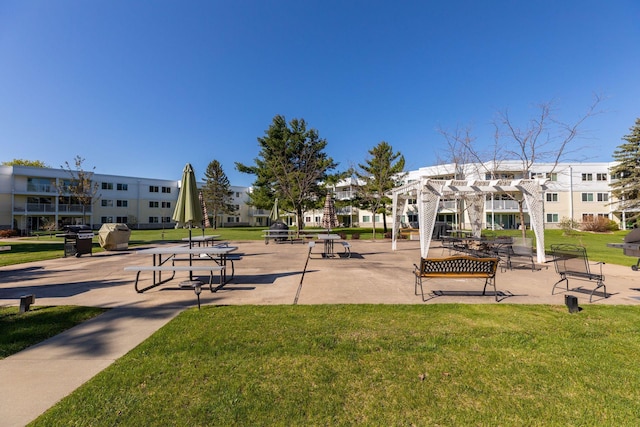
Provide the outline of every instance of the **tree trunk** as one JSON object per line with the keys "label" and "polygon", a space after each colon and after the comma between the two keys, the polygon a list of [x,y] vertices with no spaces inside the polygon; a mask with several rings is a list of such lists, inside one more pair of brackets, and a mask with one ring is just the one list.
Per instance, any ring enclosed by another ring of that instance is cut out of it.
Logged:
{"label": "tree trunk", "polygon": [[518,200],[519,216],[520,222],[520,226],[522,233],[523,240],[525,237],[526,239],[526,228],[524,218],[524,199],[520,200]]}

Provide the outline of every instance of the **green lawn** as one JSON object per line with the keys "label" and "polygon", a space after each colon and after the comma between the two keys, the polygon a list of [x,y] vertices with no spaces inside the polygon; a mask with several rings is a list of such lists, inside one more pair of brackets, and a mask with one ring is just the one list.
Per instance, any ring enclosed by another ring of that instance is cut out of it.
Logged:
{"label": "green lawn", "polygon": [[47,307],[32,306],[30,311],[19,313],[19,307],[0,307],[0,359],[8,356],[62,332],[72,327],[98,315],[105,311],[104,309],[92,307],[64,306]]}
{"label": "green lawn", "polygon": [[640,415],[640,370],[636,364],[640,348],[640,308],[631,306],[589,306],[579,313],[570,315],[565,306],[481,305],[450,305],[209,306],[184,312],[151,337],[36,420],[35,425],[125,425],[129,426],[150,425],[277,425],[286,426],[319,425],[445,425],[449,426],[470,425],[637,425]]}

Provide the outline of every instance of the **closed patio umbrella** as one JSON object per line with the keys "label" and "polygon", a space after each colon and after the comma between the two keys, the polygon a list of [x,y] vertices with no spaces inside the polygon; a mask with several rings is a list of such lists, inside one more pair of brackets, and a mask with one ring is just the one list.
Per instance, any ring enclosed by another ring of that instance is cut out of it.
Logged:
{"label": "closed patio umbrella", "polygon": [[280,218],[278,203],[278,198],[276,198],[274,204],[274,205],[270,213],[270,219],[274,222],[275,222],[281,219]]}
{"label": "closed patio umbrella", "polygon": [[205,228],[210,228],[211,224],[209,219],[208,212],[207,208],[202,191],[200,191],[199,194],[199,199],[201,206],[203,214],[203,228],[202,233],[203,231],[203,237],[205,233]]}
{"label": "closed patio umbrella", "polygon": [[327,194],[323,211],[321,222],[321,226],[329,231],[333,228],[337,227],[339,224],[334,203],[332,198],[330,194]]}
{"label": "closed patio umbrella", "polygon": [[[177,226],[188,227],[189,231],[189,247],[192,248],[192,228],[194,224],[201,224],[203,217],[202,207],[198,196],[198,192],[195,175],[191,164],[188,163],[184,166],[180,190],[172,218],[177,222]],[[192,278],[192,272],[190,272],[190,281]],[[190,257],[190,265],[191,263],[191,255]]]}

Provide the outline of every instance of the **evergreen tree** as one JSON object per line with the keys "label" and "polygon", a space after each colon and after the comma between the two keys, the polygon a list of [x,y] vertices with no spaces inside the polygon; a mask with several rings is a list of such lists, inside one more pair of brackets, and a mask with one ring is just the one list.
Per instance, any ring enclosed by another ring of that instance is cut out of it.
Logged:
{"label": "evergreen tree", "polygon": [[387,232],[386,214],[388,213],[388,207],[391,203],[391,199],[384,194],[401,184],[405,174],[403,173],[405,164],[404,156],[399,152],[394,153],[391,145],[383,141],[369,151],[370,157],[367,159],[365,164],[359,164],[356,172],[357,180],[363,184],[359,187],[357,198],[358,203],[361,207],[369,210],[373,213],[373,219],[374,239],[375,237],[375,213],[382,213],[383,217],[384,231]]}
{"label": "evergreen tree", "polygon": [[229,214],[234,213],[235,209],[232,203],[232,196],[233,192],[230,189],[230,183],[228,178],[224,172],[222,166],[217,160],[213,160],[208,165],[205,172],[205,183],[202,189],[203,196],[208,212],[212,213],[214,221],[213,228],[217,228],[219,216],[225,214]]}
{"label": "evergreen tree", "polygon": [[303,212],[321,205],[326,190],[322,185],[328,177],[328,171],[336,168],[336,164],[324,151],[328,141],[320,138],[316,129],[308,129],[304,119],[293,119],[287,124],[284,116],[276,115],[263,137],[258,138],[260,149],[259,157],[255,159],[255,165],[249,166],[236,162],[236,167],[240,172],[252,174],[256,176],[249,204],[262,209],[270,209],[277,197],[280,206],[284,211],[295,213],[298,230],[303,227]]}
{"label": "evergreen tree", "polygon": [[611,175],[615,180],[611,182],[612,194],[617,200],[619,210],[626,212],[626,220],[636,220],[640,215],[640,118],[637,118],[634,127],[630,128],[630,133],[622,138],[625,142],[618,146],[613,155],[614,160],[619,163],[610,170]]}

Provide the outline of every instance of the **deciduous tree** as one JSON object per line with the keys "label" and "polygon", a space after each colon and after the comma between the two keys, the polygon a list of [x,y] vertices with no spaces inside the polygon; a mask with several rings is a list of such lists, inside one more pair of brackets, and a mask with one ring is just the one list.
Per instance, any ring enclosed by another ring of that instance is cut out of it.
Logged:
{"label": "deciduous tree", "polygon": [[98,190],[99,192],[99,183],[93,181],[95,167],[90,171],[86,171],[83,166],[85,159],[78,155],[73,159],[73,168],[68,161],[61,168],[68,172],[70,179],[63,181],[62,185],[58,187],[61,197],[69,197],[70,204],[76,202],[82,206],[82,220],[85,221],[86,213],[89,207],[99,199]]}

